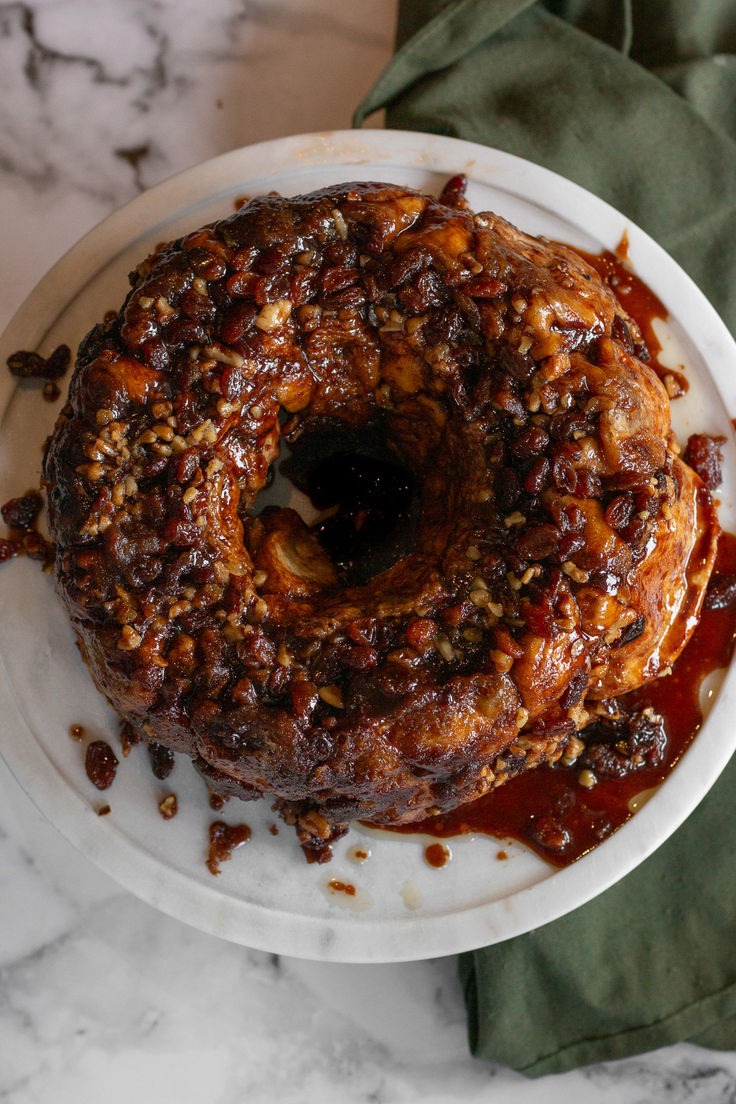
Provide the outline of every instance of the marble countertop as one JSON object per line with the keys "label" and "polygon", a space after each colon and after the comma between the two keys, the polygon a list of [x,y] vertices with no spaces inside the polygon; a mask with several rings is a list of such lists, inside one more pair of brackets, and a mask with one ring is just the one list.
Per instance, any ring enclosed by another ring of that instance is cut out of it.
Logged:
{"label": "marble countertop", "polygon": [[[165,1104],[260,1102],[453,1102],[604,1104],[611,1102],[701,1104],[736,1100],[736,1056],[685,1045],[532,1082],[509,1070],[474,1060],[468,1052],[464,1009],[453,958],[386,966],[340,966],[273,956],[219,941],[156,912],[122,890],[72,849],[36,811],[0,760],[0,1100],[9,1104],[77,1104],[100,1097],[113,1104],[137,1099]],[[138,192],[185,167],[242,145],[287,134],[349,126],[351,111],[391,56],[395,0],[372,0],[371,4],[315,0],[22,0],[0,4],[0,217],[3,251],[0,267],[0,330],[49,266],[92,225]]]}

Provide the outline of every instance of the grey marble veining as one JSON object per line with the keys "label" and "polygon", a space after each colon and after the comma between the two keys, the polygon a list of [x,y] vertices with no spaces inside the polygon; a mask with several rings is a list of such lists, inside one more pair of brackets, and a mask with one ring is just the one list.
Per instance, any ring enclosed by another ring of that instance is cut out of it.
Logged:
{"label": "grey marble veining", "polygon": [[[337,966],[280,958],[230,945],[155,912],[114,885],[47,825],[0,762],[0,1101],[12,1104],[84,1104],[88,1101],[228,1104],[302,1101],[445,1104],[456,1101],[502,1104],[727,1104],[736,1100],[736,1057],[685,1045],[536,1082],[468,1056],[465,1014],[453,959],[385,966]],[[351,111],[390,56],[395,0],[207,0],[38,0],[0,3],[0,322],[3,326],[28,291],[65,248],[116,206],[179,169],[241,145],[293,133],[349,125]]]}

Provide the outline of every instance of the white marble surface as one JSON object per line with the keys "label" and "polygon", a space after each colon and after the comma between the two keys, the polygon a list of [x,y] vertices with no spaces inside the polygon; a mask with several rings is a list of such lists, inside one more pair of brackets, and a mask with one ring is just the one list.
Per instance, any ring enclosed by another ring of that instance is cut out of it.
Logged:
{"label": "white marble surface", "polygon": [[[266,1102],[485,1102],[725,1104],[736,1100],[736,1056],[680,1045],[645,1056],[532,1082],[508,1070],[475,1061],[468,1054],[463,1006],[453,959],[382,967],[323,965],[251,952],[199,933],[133,899],[77,854],[35,810],[0,762],[0,1101],[17,1104],[155,1101],[159,1104]],[[286,134],[349,125],[351,109],[371,84],[390,54],[395,0],[207,0],[34,0],[0,5],[0,328],[55,259],[98,220],[140,190],[191,164],[241,145]]]}

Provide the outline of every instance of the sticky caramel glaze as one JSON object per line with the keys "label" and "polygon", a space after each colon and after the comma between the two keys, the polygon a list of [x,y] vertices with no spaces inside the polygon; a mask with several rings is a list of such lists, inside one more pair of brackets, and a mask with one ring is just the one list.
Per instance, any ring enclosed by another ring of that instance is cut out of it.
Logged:
{"label": "sticky caramel glaze", "polygon": [[[560,762],[518,776],[491,794],[441,817],[397,828],[391,831],[418,832],[441,838],[473,833],[490,835],[499,839],[514,838],[527,845],[552,864],[565,867],[597,846],[631,817],[638,797],[662,783],[690,744],[703,722],[699,692],[706,675],[730,664],[736,643],[736,603],[723,608],[703,610],[690,641],[667,675],[627,695],[622,701],[632,711],[650,707],[664,718],[667,737],[665,755],[655,767],[641,767],[621,777],[599,777],[590,790],[579,783],[580,765],[563,766]],[[722,576],[736,574],[736,536],[722,532],[713,577],[714,584]]]}
{"label": "sticky caramel glaze", "polygon": [[[165,247],[137,266],[127,301],[82,341],[66,405],[47,447],[44,470],[57,580],[91,673],[108,700],[145,740],[188,753],[213,790],[247,799],[270,793],[314,856],[355,817],[395,824],[446,811],[562,754],[583,720],[589,669],[603,668],[614,650],[642,666],[630,632],[662,589],[680,586],[669,563],[678,546],[664,539],[668,524],[691,526],[677,505],[685,482],[670,430],[668,394],[644,362],[645,338],[606,282],[573,251],[523,234],[494,214],[474,215],[454,186],[440,201],[398,186],[356,182],[293,198],[255,198],[233,215]],[[380,434],[416,485],[419,515],[410,547],[375,577],[351,582],[294,510],[257,508],[282,438],[290,442],[335,425]],[[660,665],[675,657],[658,647]]]}

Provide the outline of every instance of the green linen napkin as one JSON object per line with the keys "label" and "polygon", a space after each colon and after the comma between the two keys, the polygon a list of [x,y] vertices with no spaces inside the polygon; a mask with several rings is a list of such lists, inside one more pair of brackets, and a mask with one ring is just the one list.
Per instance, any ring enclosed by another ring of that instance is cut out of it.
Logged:
{"label": "green linen napkin", "polygon": [[[736,334],[736,0],[546,0],[400,0],[397,53],[355,115],[355,125],[385,106],[388,127],[434,132],[489,144],[547,166],[604,198],[649,232],[689,272]],[[606,893],[569,915],[521,937],[461,957],[460,968],[468,1009],[470,1043],[474,1054],[535,1076],[632,1054],[684,1040],[719,1049],[736,1047],[736,849],[733,832],[736,761],[732,762],[698,810],[652,857]]]}

